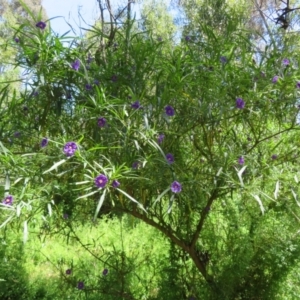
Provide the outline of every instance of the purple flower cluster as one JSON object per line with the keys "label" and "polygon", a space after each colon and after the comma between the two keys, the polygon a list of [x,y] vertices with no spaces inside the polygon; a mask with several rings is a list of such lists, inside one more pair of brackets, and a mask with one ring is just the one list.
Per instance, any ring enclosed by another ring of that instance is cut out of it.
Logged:
{"label": "purple flower cluster", "polygon": [[66,156],[70,157],[74,155],[76,150],[78,149],[77,144],[74,142],[67,142],[64,147],[64,152]]}
{"label": "purple flower cluster", "polygon": [[67,269],[66,271],[66,275],[70,275],[72,273],[71,269]]}

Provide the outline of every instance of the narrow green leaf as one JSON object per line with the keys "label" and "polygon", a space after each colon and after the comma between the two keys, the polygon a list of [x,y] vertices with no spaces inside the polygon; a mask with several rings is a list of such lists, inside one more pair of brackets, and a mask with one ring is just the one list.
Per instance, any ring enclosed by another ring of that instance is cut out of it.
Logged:
{"label": "narrow green leaf", "polygon": [[154,202],[153,205],[154,205],[167,193],[170,189],[170,187],[168,188],[161,193]]}
{"label": "narrow green leaf", "polygon": [[252,193],[252,195],[258,203],[260,207],[262,214],[264,214],[265,210],[263,206],[262,202],[258,195],[253,195]]}
{"label": "narrow green leaf", "polygon": [[47,204],[48,211],[50,218],[52,215],[52,208],[50,203]]}
{"label": "narrow green leaf", "polygon": [[277,200],[279,192],[280,184],[278,180],[276,183],[274,194],[274,198]]}
{"label": "narrow green leaf", "polygon": [[24,245],[27,241],[28,239],[28,230],[27,221],[28,220],[24,221],[24,225],[23,240]]}
{"label": "narrow green leaf", "polygon": [[242,177],[243,173],[247,167],[248,166],[245,166],[240,169],[242,170],[239,170],[237,174],[240,181],[241,186],[244,187],[243,178]]}
{"label": "narrow green leaf", "polygon": [[141,209],[147,213],[147,212],[144,208],[142,204],[141,204],[131,196],[122,190],[117,188],[117,190],[123,194],[129,199],[138,205]]}
{"label": "narrow green leaf", "polygon": [[11,216],[5,220],[0,226],[0,229],[6,225],[12,218],[14,216]]}
{"label": "narrow green leaf", "polygon": [[84,198],[86,198],[98,192],[98,190],[97,190],[95,191],[94,191],[90,193],[84,195],[77,198],[75,199],[78,200]]}
{"label": "narrow green leaf", "polygon": [[65,161],[66,163],[66,159],[64,159],[56,163],[49,169],[43,172],[43,174],[45,174],[49,172],[50,172],[55,169],[59,166],[63,164]]}
{"label": "narrow green leaf", "polygon": [[94,216],[94,221],[95,221],[100,210],[104,201],[106,193],[106,189],[105,189],[102,194],[99,200]]}
{"label": "narrow green leaf", "polygon": [[168,214],[171,213],[172,209],[172,207],[174,200],[174,196],[176,195],[173,194],[170,199],[169,204],[169,206],[167,212]]}

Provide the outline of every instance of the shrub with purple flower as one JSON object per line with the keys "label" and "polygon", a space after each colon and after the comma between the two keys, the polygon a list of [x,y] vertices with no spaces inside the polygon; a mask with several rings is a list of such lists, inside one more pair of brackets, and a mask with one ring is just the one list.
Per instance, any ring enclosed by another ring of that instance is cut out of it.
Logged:
{"label": "shrub with purple flower", "polygon": [[40,22],[36,23],[36,27],[41,28],[39,29],[44,30],[46,26],[46,23],[42,21],[38,21]]}
{"label": "shrub with purple flower", "polygon": [[48,138],[44,137],[46,138],[43,138],[40,144],[41,148],[43,148],[47,146],[48,144]]}
{"label": "shrub with purple flower", "polygon": [[96,186],[99,188],[104,188],[106,185],[108,181],[108,179],[105,175],[101,174],[97,176],[94,181]]}
{"label": "shrub with purple flower", "polygon": [[170,116],[174,116],[175,115],[175,111],[173,107],[169,105],[165,107],[165,111],[166,115]]}
{"label": "shrub with purple flower", "polygon": [[7,195],[2,202],[3,204],[11,206],[13,202],[13,196],[11,195]]}
{"label": "shrub with purple flower", "polygon": [[180,183],[176,181],[174,181],[171,185],[171,191],[174,193],[180,193],[182,189],[182,187]]}
{"label": "shrub with purple flower", "polygon": [[278,155],[274,154],[271,156],[272,160],[276,160],[278,157]]}
{"label": "shrub with purple flower", "polygon": [[296,85],[296,88],[300,89],[300,81],[298,81]]}
{"label": "shrub with purple flower", "polygon": [[171,164],[174,163],[174,157],[171,153],[167,153],[169,154],[166,154],[166,159],[170,165]]}
{"label": "shrub with purple flower", "polygon": [[245,107],[245,103],[243,99],[241,98],[237,98],[236,101],[236,108],[241,109],[243,109]]}
{"label": "shrub with purple flower", "polygon": [[70,157],[74,155],[76,150],[78,149],[77,144],[74,142],[67,142],[64,147],[64,150],[63,150],[66,156]]}

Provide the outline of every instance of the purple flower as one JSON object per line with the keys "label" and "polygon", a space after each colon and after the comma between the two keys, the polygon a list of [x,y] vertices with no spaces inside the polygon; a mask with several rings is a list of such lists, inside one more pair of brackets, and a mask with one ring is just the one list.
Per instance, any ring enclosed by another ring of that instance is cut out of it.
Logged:
{"label": "purple flower", "polygon": [[112,185],[113,188],[118,188],[120,186],[120,182],[116,180],[113,180]]}
{"label": "purple flower", "polygon": [[77,286],[79,290],[82,290],[84,287],[84,283],[80,281],[80,283],[79,281]]}
{"label": "purple flower", "polygon": [[157,40],[158,42],[162,42],[162,37],[158,37]]}
{"label": "purple flower", "polygon": [[71,63],[73,64],[71,65],[73,70],[78,71],[80,67],[80,62],[77,58],[75,61],[76,62]]}
{"label": "purple flower", "polygon": [[136,109],[140,109],[141,108],[140,101],[135,101],[135,102],[131,104],[131,108]]}
{"label": "purple flower", "polygon": [[47,146],[48,144],[48,138],[43,138],[40,144],[41,147],[43,148]]}
{"label": "purple flower", "polygon": [[99,86],[100,82],[99,80],[95,79],[94,82],[95,85]]}
{"label": "purple flower", "polygon": [[174,108],[171,106],[169,105],[165,107],[165,113],[169,116],[174,116],[175,112]]}
{"label": "purple flower", "polygon": [[276,76],[273,77],[272,82],[273,83],[277,83],[279,78],[280,77],[276,75]]}
{"label": "purple flower", "polygon": [[174,181],[171,185],[171,190],[173,193],[177,193],[181,192],[181,190],[182,188],[180,183],[176,181]]}
{"label": "purple flower", "polygon": [[100,117],[99,119],[98,117],[98,122],[97,123],[99,127],[104,127],[106,124],[106,119],[104,117]]}
{"label": "purple flower", "polygon": [[97,176],[94,181],[96,186],[99,188],[104,188],[108,181],[108,179],[105,175],[101,174]]}
{"label": "purple flower", "polygon": [[85,89],[89,91],[92,90],[92,85],[88,84],[86,84],[85,87]]}
{"label": "purple flower", "polygon": [[238,164],[243,165],[245,162],[243,156],[240,156],[238,159]]}
{"label": "purple flower", "polygon": [[42,21],[38,21],[40,22],[36,23],[36,27],[40,28],[40,29],[44,30],[46,26],[46,23]]}
{"label": "purple flower", "polygon": [[241,109],[243,109],[245,107],[245,103],[243,99],[241,98],[237,98],[236,101],[236,108]]}
{"label": "purple flower", "polygon": [[191,39],[192,38],[188,35],[186,36],[185,37],[185,41],[190,41]]}
{"label": "purple flower", "polygon": [[20,41],[21,40],[17,37],[14,38],[16,39],[14,39],[16,43],[19,43]]}
{"label": "purple flower", "polygon": [[220,62],[223,64],[225,64],[227,62],[227,58],[225,56],[221,56],[220,58]]}
{"label": "purple flower", "polygon": [[111,78],[112,82],[116,82],[118,79],[118,77],[114,74]]}
{"label": "purple flower", "polygon": [[278,155],[274,154],[271,156],[272,160],[276,160],[278,157]]}
{"label": "purple flower", "polygon": [[159,134],[158,138],[157,139],[158,144],[162,144],[163,140],[164,140],[165,136],[164,134]]}
{"label": "purple flower", "polygon": [[11,195],[7,195],[9,196],[6,196],[2,202],[3,204],[11,206],[13,201],[13,196]]}
{"label": "purple flower", "polygon": [[133,169],[139,169],[140,167],[140,162],[139,161],[135,161],[134,163],[133,161],[132,168]]}
{"label": "purple flower", "polygon": [[169,154],[166,154],[166,158],[169,164],[175,163],[174,162],[174,157],[171,153],[167,153]]}
{"label": "purple flower", "polygon": [[105,277],[108,273],[108,269],[105,268],[102,273]]}
{"label": "purple flower", "polygon": [[70,275],[72,271],[70,270],[72,269],[67,269],[66,272],[67,275]]}
{"label": "purple flower", "polygon": [[296,85],[297,86],[295,87],[300,89],[300,81],[298,81]]}
{"label": "purple flower", "polygon": [[69,157],[73,156],[76,150],[78,149],[76,143],[74,142],[67,142],[64,147],[64,153]]}
{"label": "purple flower", "polygon": [[69,217],[70,216],[66,213],[64,213],[63,216],[64,219],[68,219]]}
{"label": "purple flower", "polygon": [[285,58],[286,59],[283,59],[282,63],[284,66],[288,66],[290,63],[289,59]]}

